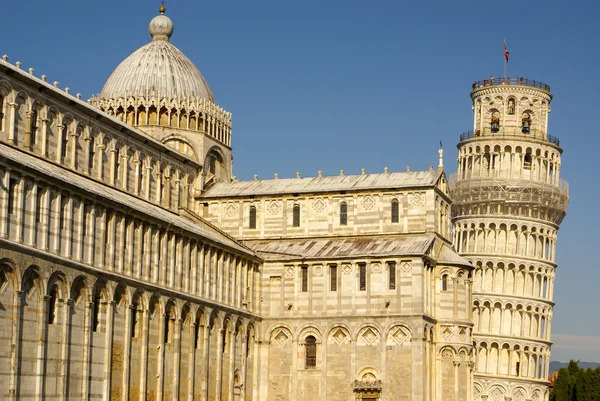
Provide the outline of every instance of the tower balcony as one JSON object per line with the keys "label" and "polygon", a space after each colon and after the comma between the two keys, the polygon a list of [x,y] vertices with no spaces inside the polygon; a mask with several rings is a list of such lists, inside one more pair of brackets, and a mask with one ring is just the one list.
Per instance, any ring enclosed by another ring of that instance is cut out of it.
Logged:
{"label": "tower balcony", "polygon": [[546,84],[539,81],[531,80],[521,77],[515,78],[493,77],[479,81],[477,81],[472,84],[473,91],[482,88],[496,86],[506,86],[510,85],[517,86],[525,86],[540,89],[550,93],[550,86]]}
{"label": "tower balcony", "polygon": [[547,217],[559,225],[566,212],[569,199],[569,190],[568,183],[560,178],[556,183],[547,183],[524,178],[508,178],[497,176],[488,177],[480,176],[472,176],[460,179],[457,173],[450,175],[448,180],[451,196],[456,206],[464,207],[471,204],[498,204],[513,205],[521,208],[530,209],[543,208],[554,211]]}
{"label": "tower balcony", "polygon": [[460,136],[460,143],[475,139],[489,139],[493,138],[500,139],[512,139],[535,140],[549,143],[558,147],[560,147],[560,140],[556,137],[550,135],[543,131],[535,129],[528,129],[526,130],[521,127],[500,127],[492,129],[491,127],[487,127],[474,131],[469,131],[463,132]]}

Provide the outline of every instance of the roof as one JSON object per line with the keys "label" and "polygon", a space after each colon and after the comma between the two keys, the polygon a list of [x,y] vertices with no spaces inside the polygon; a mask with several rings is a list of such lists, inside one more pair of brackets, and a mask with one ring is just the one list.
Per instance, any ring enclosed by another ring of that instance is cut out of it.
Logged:
{"label": "roof", "polygon": [[460,265],[473,266],[467,260],[458,255],[452,247],[447,244],[444,244],[437,258],[437,262],[441,264],[452,265]]}
{"label": "roof", "polygon": [[431,171],[405,172],[370,174],[300,178],[278,179],[250,181],[240,181],[224,183],[217,183],[201,196],[204,198],[243,197],[251,196],[285,194],[363,190],[378,189],[390,189],[424,187],[431,187],[435,185],[443,172],[436,170]]}
{"label": "roof", "polygon": [[425,255],[435,238],[433,234],[427,235],[418,235],[375,237],[320,238],[316,239],[308,238],[296,239],[244,241],[245,245],[256,251],[266,261],[284,260],[335,259],[348,259],[364,257],[418,256]]}
{"label": "roof", "polygon": [[210,100],[214,103],[214,97],[205,79],[193,63],[177,48],[168,41],[173,31],[173,24],[167,16],[160,14],[151,21],[149,28],[153,40],[130,55],[115,69],[105,84],[100,94],[101,99],[114,99],[132,97],[141,97],[156,96],[160,98],[174,99],[190,97]]}
{"label": "roof", "polygon": [[93,196],[118,202],[122,206],[120,210],[133,210],[140,214],[161,220],[164,224],[181,229],[227,247],[252,256],[256,256],[255,254],[238,242],[219,234],[214,230],[208,230],[193,222],[163,208],[91,179],[82,176],[67,169],[26,153],[10,147],[4,144],[0,144],[0,158],[4,158],[18,164],[37,171],[41,175],[53,178],[76,187],[88,193]]}

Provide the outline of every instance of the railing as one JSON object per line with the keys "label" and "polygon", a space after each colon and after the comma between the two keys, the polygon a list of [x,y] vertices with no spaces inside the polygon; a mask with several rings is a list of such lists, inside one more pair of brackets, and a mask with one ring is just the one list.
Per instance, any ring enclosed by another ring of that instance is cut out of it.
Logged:
{"label": "railing", "polygon": [[460,142],[471,139],[478,138],[491,138],[489,137],[501,138],[505,137],[527,139],[534,139],[547,141],[557,146],[560,146],[560,141],[559,139],[540,130],[531,129],[526,133],[523,132],[521,128],[514,127],[508,128],[499,127],[494,133],[491,128],[487,127],[481,130],[463,132],[460,136]]}
{"label": "railing", "polygon": [[524,77],[514,78],[504,78],[490,77],[490,78],[479,81],[474,82],[472,85],[473,90],[484,87],[491,86],[509,85],[526,86],[542,89],[550,93],[550,87],[546,84],[538,81],[525,79]]}

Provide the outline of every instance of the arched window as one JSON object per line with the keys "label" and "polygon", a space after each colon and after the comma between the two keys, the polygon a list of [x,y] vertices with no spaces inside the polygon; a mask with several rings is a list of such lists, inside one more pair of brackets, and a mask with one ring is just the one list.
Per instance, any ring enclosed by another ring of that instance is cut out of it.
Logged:
{"label": "arched window", "polygon": [[445,273],[442,277],[442,291],[447,291],[448,289],[448,275],[446,274]]}
{"label": "arched window", "polygon": [[57,296],[57,291],[58,293],[56,286],[54,286],[51,291],[50,293],[50,297],[48,301],[47,320],[49,325],[50,324],[54,324],[56,320],[56,316]]}
{"label": "arched window", "polygon": [[367,282],[366,271],[366,264],[360,262],[359,267],[359,291],[366,291]]}
{"label": "arched window", "polygon": [[30,122],[30,142],[31,146],[35,145],[36,143],[36,134],[38,127],[37,128],[38,118],[38,111],[34,109],[31,113]]}
{"label": "arched window", "polygon": [[301,205],[295,204],[293,208],[293,227],[300,227],[300,206]]}
{"label": "arched window", "polygon": [[342,202],[340,205],[340,225],[347,225],[347,204],[346,202]]}
{"label": "arched window", "polygon": [[491,116],[491,132],[498,132],[500,128],[500,114],[497,110],[493,110]]}
{"label": "arched window", "polygon": [[532,157],[530,153],[526,153],[524,157],[524,166],[523,166],[525,170],[531,170],[532,164]]}
{"label": "arched window", "polygon": [[95,296],[97,297],[94,297],[92,316],[92,328],[93,332],[97,332],[100,324],[100,304],[101,300],[99,296]]}
{"label": "arched window", "polygon": [[254,206],[250,206],[249,215],[249,229],[256,229],[256,207]]}
{"label": "arched window", "polygon": [[522,126],[521,124],[522,133],[524,133],[526,134],[530,132],[531,121],[531,117],[529,113],[528,112],[524,112],[522,116]]}
{"label": "arched window", "polygon": [[391,219],[392,223],[398,223],[399,221],[399,203],[397,199],[393,199],[391,205]]}
{"label": "arched window", "polygon": [[316,339],[313,335],[306,337],[305,352],[306,350],[306,359],[305,368],[316,368],[316,357],[317,353],[316,344]]}
{"label": "arched window", "polygon": [[1,93],[0,95],[0,131],[3,130],[4,112],[4,97]]}

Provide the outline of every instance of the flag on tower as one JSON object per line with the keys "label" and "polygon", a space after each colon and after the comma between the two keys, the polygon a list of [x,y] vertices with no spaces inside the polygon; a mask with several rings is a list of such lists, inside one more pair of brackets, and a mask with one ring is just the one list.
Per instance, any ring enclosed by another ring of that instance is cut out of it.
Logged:
{"label": "flag on tower", "polygon": [[509,54],[510,54],[507,49],[506,42],[506,38],[504,38],[504,53],[505,61],[508,62],[509,58]]}

